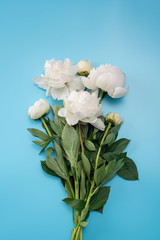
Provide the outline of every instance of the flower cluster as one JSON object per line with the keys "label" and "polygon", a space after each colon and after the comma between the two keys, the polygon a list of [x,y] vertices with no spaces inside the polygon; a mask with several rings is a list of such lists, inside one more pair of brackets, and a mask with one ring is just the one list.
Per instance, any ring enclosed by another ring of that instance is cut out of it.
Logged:
{"label": "flower cluster", "polygon": [[[46,61],[44,68],[45,74],[35,78],[33,80],[39,87],[45,89],[47,96],[51,95],[54,99],[63,100],[65,104],[64,108],[60,109],[58,116],[65,117],[69,125],[75,125],[80,121],[84,123],[89,123],[99,129],[104,130],[104,124],[99,117],[102,116],[102,112],[100,103],[101,99],[99,99],[98,92],[101,91],[101,93],[106,92],[113,98],[118,98],[124,96],[128,91],[128,87],[125,86],[125,74],[118,67],[112,66],[108,64],[100,66],[96,68],[92,68],[92,64],[88,59],[87,61],[81,60],[77,65],[73,65],[69,59],[65,59],[64,62],[53,59]],[[30,118],[36,119],[39,115],[35,114],[35,116]],[[90,92],[87,91],[86,88],[92,91]],[[36,113],[37,111],[36,107],[35,109]],[[103,94],[101,94],[102,99]]]}
{"label": "flower cluster", "polygon": [[[102,213],[104,206],[108,199],[110,191],[110,186],[105,186],[114,176],[118,175],[127,180],[138,180],[138,172],[135,164],[133,160],[127,157],[126,148],[130,141],[129,139],[123,138],[117,140],[118,132],[123,121],[120,114],[112,112],[104,116],[102,111],[101,100],[107,94],[113,98],[119,98],[128,93],[128,89],[125,85],[126,78],[124,73],[117,67],[108,64],[100,66],[96,68],[92,68],[92,64],[89,60],[85,61],[80,61],[77,65],[73,65],[69,59],[65,59],[64,62],[53,59],[46,62],[44,68],[45,74],[40,77],[36,77],[33,81],[41,88],[46,90],[46,96],[53,96],[53,99],[63,100],[63,108],[56,104],[54,107],[49,106],[48,102],[42,99],[36,102],[29,108],[28,113],[30,118],[35,120],[40,119],[45,132],[30,127],[28,131],[35,137],[40,139],[33,142],[42,148],[41,151],[46,151],[46,160],[41,162],[42,169],[48,174],[60,178],[68,196],[63,200],[68,206],[72,208],[72,212],[74,227],[72,234],[71,240],[82,240],[82,229],[87,226],[90,211],[94,211]],[[52,118],[43,116],[48,113],[50,108],[53,114]]]}

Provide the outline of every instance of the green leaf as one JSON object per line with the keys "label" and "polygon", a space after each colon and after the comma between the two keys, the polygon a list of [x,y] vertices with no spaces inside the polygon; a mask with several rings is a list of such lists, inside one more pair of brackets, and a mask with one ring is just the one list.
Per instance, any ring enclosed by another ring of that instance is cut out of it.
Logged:
{"label": "green leaf", "polygon": [[61,106],[60,106],[56,104],[55,104],[53,108],[53,111],[54,115],[58,115],[58,112],[61,108]]}
{"label": "green leaf", "polygon": [[103,145],[110,144],[113,140],[114,142],[115,136],[115,134],[111,132],[112,133],[108,134],[104,142],[103,141]]}
{"label": "green leaf", "polygon": [[115,159],[118,161],[119,160],[126,157],[126,153],[123,153],[117,154],[113,152],[107,152],[103,154],[103,158],[108,162],[109,162]]}
{"label": "green leaf", "polygon": [[60,106],[56,104],[56,106],[55,104],[53,109],[54,117],[54,122],[55,120],[55,116],[57,116],[60,121],[65,125],[66,123],[66,121],[64,117],[62,117],[58,116],[58,112],[61,108],[61,106]]}
{"label": "green leaf", "polygon": [[69,198],[65,198],[63,201],[69,206],[72,208],[77,209],[75,210],[80,210],[80,211],[84,209],[85,205],[86,202],[84,200],[76,199]]}
{"label": "green leaf", "polygon": [[35,137],[41,138],[40,139],[45,141],[48,140],[48,141],[54,139],[43,132],[37,129],[31,128],[26,129]]}
{"label": "green leaf", "polygon": [[102,207],[96,210],[94,210],[100,213],[103,214],[103,208],[105,207]]}
{"label": "green leaf", "polygon": [[65,174],[61,169],[58,163],[55,158],[50,157],[51,151],[53,149],[49,148],[48,148],[46,152],[46,161],[47,167],[54,171],[58,176],[64,179],[68,179],[67,178]]}
{"label": "green leaf", "polygon": [[115,125],[115,126],[111,128],[109,132],[111,132],[115,134],[116,136],[121,126],[121,124],[117,124],[119,125]]}
{"label": "green leaf", "polygon": [[57,160],[60,167],[63,172],[67,177],[68,174],[67,167],[65,161],[63,157],[62,151],[59,145],[55,142],[54,144],[55,148],[55,159]]}
{"label": "green leaf", "polygon": [[51,141],[52,140],[47,141],[49,140],[39,140],[35,141],[32,141],[32,142],[41,147],[42,147],[42,151],[43,150],[48,146]]}
{"label": "green leaf", "polygon": [[106,174],[104,180],[102,184],[104,184],[113,178],[118,171],[122,168],[124,164],[124,160],[122,159],[118,161],[114,160],[110,161],[106,167]]}
{"label": "green leaf", "polygon": [[85,175],[83,169],[81,171],[81,176],[80,189],[80,199],[84,200],[86,195],[86,191],[85,180]]}
{"label": "green leaf", "polygon": [[94,178],[96,185],[99,186],[103,181],[106,175],[106,169],[105,164],[103,165],[95,171]]}
{"label": "green leaf", "polygon": [[126,157],[124,161],[124,165],[123,166],[118,172],[119,175],[123,178],[127,180],[138,180],[138,173],[136,165],[133,160],[127,157]]}
{"label": "green leaf", "polygon": [[65,181],[65,186],[64,186],[67,193],[67,197],[70,198],[72,198],[72,194],[71,190],[67,181]]}
{"label": "green leaf", "polygon": [[88,177],[88,179],[90,179],[90,175],[91,167],[90,163],[87,157],[82,153],[81,155],[82,159],[83,166],[86,173]]}
{"label": "green leaf", "polygon": [[79,152],[80,144],[79,136],[77,132],[74,128],[75,127],[69,126],[67,123],[63,129],[62,136],[62,143],[64,150],[66,154],[66,158],[70,161],[72,167],[74,165],[74,161],[77,161]]}
{"label": "green leaf", "polygon": [[111,147],[108,148],[108,152],[113,152],[118,154],[123,152],[129,143],[131,141],[125,138],[121,138],[123,139],[120,139],[109,146]]}
{"label": "green leaf", "polygon": [[95,151],[96,150],[95,146],[90,140],[86,139],[85,139],[84,143],[86,148],[90,151]]}
{"label": "green leaf", "polygon": [[85,227],[87,226],[88,222],[86,221],[84,221],[80,223],[80,226],[84,228]]}
{"label": "green leaf", "polygon": [[41,161],[41,166],[42,168],[47,174],[58,177],[56,173],[54,171],[47,167],[46,162],[47,161]]}
{"label": "green leaf", "polygon": [[80,179],[81,175],[81,171],[83,168],[82,161],[80,161],[82,160],[78,161],[77,165],[78,175],[78,179]]}
{"label": "green leaf", "polygon": [[89,210],[89,206],[85,208],[84,208],[81,213],[80,220],[80,222],[82,222],[87,218]]}
{"label": "green leaf", "polygon": [[110,187],[107,186],[99,188],[98,192],[96,194],[92,196],[90,203],[89,210],[97,210],[103,207],[106,202],[107,202],[109,195],[110,191]]}
{"label": "green leaf", "polygon": [[81,129],[82,135],[83,138],[87,138],[88,128],[88,124],[84,125],[81,125]]}

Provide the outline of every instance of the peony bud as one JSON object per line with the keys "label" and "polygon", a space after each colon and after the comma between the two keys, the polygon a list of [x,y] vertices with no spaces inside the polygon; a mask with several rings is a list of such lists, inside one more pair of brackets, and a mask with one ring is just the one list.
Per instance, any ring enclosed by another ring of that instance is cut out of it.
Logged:
{"label": "peony bud", "polygon": [[120,124],[124,121],[121,120],[121,117],[119,113],[114,113],[110,112],[112,113],[108,113],[106,117],[106,121],[109,122],[111,122],[116,125]]}
{"label": "peony bud", "polygon": [[50,107],[47,101],[46,101],[42,99],[41,99],[37,101],[36,101],[33,106],[30,107],[28,111],[28,114],[30,118],[35,120],[41,118],[41,117],[49,112]]}
{"label": "peony bud", "polygon": [[92,68],[92,62],[91,64],[90,60],[86,60],[85,62],[85,60],[81,60],[77,65],[79,69],[78,72],[79,75],[83,76],[87,76],[90,72],[90,71]]}

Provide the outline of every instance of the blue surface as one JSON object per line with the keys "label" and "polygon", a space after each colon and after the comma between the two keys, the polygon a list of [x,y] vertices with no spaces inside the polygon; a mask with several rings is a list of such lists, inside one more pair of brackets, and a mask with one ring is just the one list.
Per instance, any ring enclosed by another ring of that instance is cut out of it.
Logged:
{"label": "blue surface", "polygon": [[160,146],[159,139],[160,99],[159,95],[160,79],[160,2],[153,0],[140,0],[129,1],[125,0],[73,1],[29,1],[4,1],[0,0],[0,44],[1,92],[0,97],[1,109],[1,126],[0,195],[0,240],[59,240],[70,239],[72,226],[71,209],[60,200],[66,196],[59,180],[46,175],[41,169],[40,160],[45,159],[44,155],[38,155],[40,149],[32,143],[33,137],[26,131],[26,127],[40,127],[39,123],[30,120],[27,114],[28,108],[36,100],[40,98],[46,98],[54,105],[55,101],[45,97],[45,92],[35,86],[32,82],[32,78],[42,73],[45,60],[53,58],[62,59],[69,57],[75,63],[82,59],[90,59],[95,67],[103,63],[110,63],[120,67],[127,74],[127,83],[130,87],[130,93],[121,100],[113,100],[108,97],[102,101],[104,112],[116,111],[121,113],[125,120],[120,132],[120,137],[126,137],[132,140],[128,148],[128,153],[135,161],[138,167],[140,181],[130,182],[117,177],[111,182],[111,193],[103,215],[92,213],[87,227],[84,231],[84,239],[118,240],[160,240],[160,219]]}

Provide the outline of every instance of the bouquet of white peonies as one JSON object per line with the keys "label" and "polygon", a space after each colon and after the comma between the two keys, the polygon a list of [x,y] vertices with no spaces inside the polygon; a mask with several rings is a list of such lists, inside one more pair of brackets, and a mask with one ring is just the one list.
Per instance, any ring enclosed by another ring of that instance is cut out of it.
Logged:
{"label": "bouquet of white peonies", "polygon": [[[137,168],[133,160],[127,157],[127,152],[124,152],[130,140],[123,138],[117,140],[119,130],[122,123],[121,116],[117,113],[109,113],[104,117],[100,103],[107,93],[111,98],[119,98],[127,94],[129,88],[125,86],[125,74],[117,67],[108,64],[99,66],[98,68],[92,68],[91,61],[80,61],[77,65],[73,65],[68,58],[64,62],[53,59],[46,62],[44,68],[45,74],[32,80],[41,88],[46,90],[46,96],[53,96],[53,99],[63,100],[63,107],[56,105],[52,108],[45,100],[41,99],[35,103],[29,109],[28,113],[31,119],[40,119],[45,132],[32,128],[27,129],[31,134],[40,139],[33,142],[42,148],[41,151],[46,151],[46,160],[41,162],[42,169],[48,174],[60,178],[68,196],[63,200],[68,206],[72,208],[72,214],[74,225],[72,232],[71,240],[82,240],[82,229],[86,227],[88,223],[87,220],[91,211],[95,211],[102,213],[110,192],[110,187],[105,185],[117,174],[123,178],[129,180],[138,180],[138,175]],[[51,108],[53,115],[52,119],[43,117],[48,113]]]}

